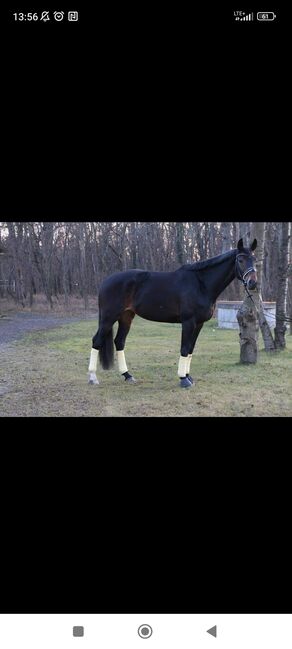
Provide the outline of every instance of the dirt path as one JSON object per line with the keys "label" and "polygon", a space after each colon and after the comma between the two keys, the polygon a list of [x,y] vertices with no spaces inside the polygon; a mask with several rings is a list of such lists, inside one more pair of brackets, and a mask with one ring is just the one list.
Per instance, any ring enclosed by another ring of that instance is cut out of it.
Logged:
{"label": "dirt path", "polygon": [[[55,314],[25,313],[16,312],[0,318],[0,416],[22,416],[25,411],[23,404],[19,410],[17,405],[12,398],[19,395],[26,400],[28,396],[27,390],[33,389],[33,400],[35,401],[40,390],[39,382],[34,380],[39,374],[40,368],[44,365],[41,359],[43,352],[43,341],[45,348],[46,331],[57,329],[56,336],[62,336],[63,326],[89,322],[89,331],[88,340],[97,327],[98,317],[95,313],[81,313],[67,316]],[[24,343],[19,355],[19,341],[31,333],[35,334],[37,342]],[[28,416],[34,415],[34,407],[28,405]],[[51,369],[52,376],[56,374],[55,357]],[[3,400],[8,394],[9,400],[6,408]],[[38,415],[42,416],[42,410],[36,409]],[[46,357],[46,365],[50,363]],[[34,389],[37,382],[37,390]],[[92,324],[91,321],[97,324]]]}
{"label": "dirt path", "polygon": [[75,316],[69,316],[47,315],[28,313],[17,313],[15,314],[0,318],[0,346],[4,343],[8,343],[12,341],[21,339],[25,334],[29,332],[49,329],[71,323],[92,319],[97,321],[97,314],[90,314]]}

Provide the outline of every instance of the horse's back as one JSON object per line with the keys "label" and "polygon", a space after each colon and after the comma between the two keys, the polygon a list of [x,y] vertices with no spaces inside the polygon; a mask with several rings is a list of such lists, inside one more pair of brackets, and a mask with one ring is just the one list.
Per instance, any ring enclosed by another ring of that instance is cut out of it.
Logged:
{"label": "horse's back", "polygon": [[131,269],[123,271],[116,272],[104,279],[100,287],[100,294],[112,288],[126,286],[130,284],[140,283],[150,277],[150,272],[145,270],[137,269]]}
{"label": "horse's back", "polygon": [[150,272],[138,269],[130,269],[128,270],[114,273],[106,278],[101,284],[99,294],[99,305],[100,309],[117,313],[129,308],[130,310],[133,305],[135,295],[138,289],[148,279]]}

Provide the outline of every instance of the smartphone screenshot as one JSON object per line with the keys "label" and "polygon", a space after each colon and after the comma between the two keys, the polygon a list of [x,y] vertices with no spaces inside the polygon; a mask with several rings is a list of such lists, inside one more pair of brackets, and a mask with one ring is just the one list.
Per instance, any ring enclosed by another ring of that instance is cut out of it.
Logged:
{"label": "smartphone screenshot", "polygon": [[291,212],[289,192],[289,11],[270,2],[263,4],[232,3],[228,6],[129,4],[12,5],[1,10],[2,100],[2,148],[0,246],[0,363],[1,511],[0,646],[4,649],[68,648],[139,649],[147,640],[149,649],[254,649],[292,646],[291,570],[289,421],[292,411],[292,337]]}

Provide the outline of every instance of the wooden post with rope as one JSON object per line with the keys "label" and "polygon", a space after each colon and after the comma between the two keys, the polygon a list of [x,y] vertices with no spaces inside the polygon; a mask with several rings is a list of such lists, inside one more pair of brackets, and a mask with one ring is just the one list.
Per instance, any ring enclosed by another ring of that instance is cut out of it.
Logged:
{"label": "wooden post with rope", "polygon": [[254,303],[247,294],[244,300],[238,311],[237,315],[240,331],[239,335],[240,347],[240,363],[253,364],[257,363],[259,326],[257,310]]}
{"label": "wooden post with rope", "polygon": [[[242,279],[247,293],[245,298],[237,313],[237,318],[240,331],[239,335],[240,349],[240,362],[244,364],[257,364],[258,348],[259,326],[258,311],[255,303],[246,287],[248,283],[242,276]],[[244,237],[246,238],[246,250],[250,250],[253,251],[257,246],[257,240],[255,239],[250,249],[250,230],[242,236],[242,242]],[[254,271],[254,268],[250,268],[249,271]]]}
{"label": "wooden post with rope", "polygon": [[[240,332],[239,336],[240,340],[240,362],[245,363],[256,363],[257,361],[259,334],[260,327],[266,352],[271,352],[275,350],[275,346],[272,334],[268,323],[265,314],[262,301],[261,289],[262,283],[263,263],[265,255],[265,222],[258,222],[253,224],[253,234],[257,240],[257,286],[256,290],[252,291],[252,298],[247,294],[237,314],[237,319],[239,324]],[[250,236],[249,230],[242,236],[246,238],[246,245],[249,246]]]}

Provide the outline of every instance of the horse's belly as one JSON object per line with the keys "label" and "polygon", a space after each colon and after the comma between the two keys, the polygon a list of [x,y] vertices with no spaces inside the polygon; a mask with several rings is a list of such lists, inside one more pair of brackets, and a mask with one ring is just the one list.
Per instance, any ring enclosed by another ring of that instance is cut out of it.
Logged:
{"label": "horse's belly", "polygon": [[142,318],[152,321],[160,322],[173,323],[177,323],[181,322],[179,314],[172,310],[165,308],[162,304],[161,306],[153,305],[148,307],[137,305],[135,308],[135,313]]}

